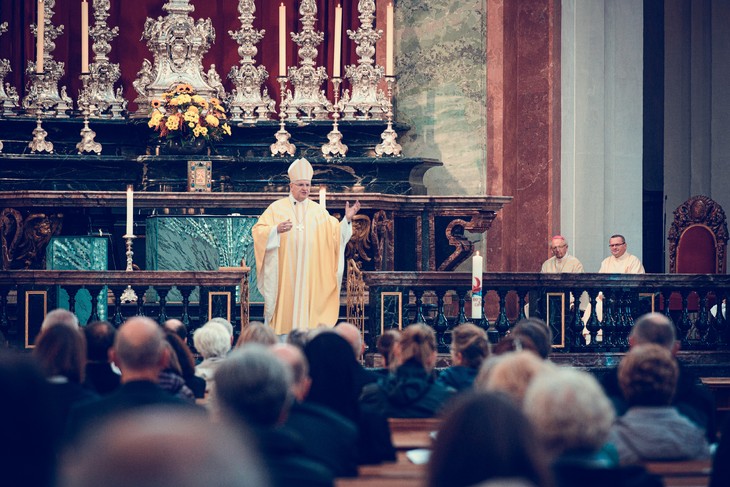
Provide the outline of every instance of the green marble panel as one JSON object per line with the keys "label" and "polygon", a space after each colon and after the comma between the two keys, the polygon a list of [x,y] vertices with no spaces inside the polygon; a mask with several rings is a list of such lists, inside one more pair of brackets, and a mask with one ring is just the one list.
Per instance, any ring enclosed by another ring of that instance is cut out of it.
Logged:
{"label": "green marble panel", "polygon": [[396,7],[397,51],[396,68],[398,79],[396,94],[396,119],[413,127],[407,134],[398,134],[405,156],[434,158],[444,161],[444,166],[428,170],[424,178],[429,194],[483,194],[486,189],[486,126],[487,122],[486,61],[486,0],[399,0]]}
{"label": "green marble panel", "polygon": [[[264,301],[257,288],[253,242],[251,230],[258,218],[254,216],[177,216],[173,217],[155,216],[148,218],[146,222],[146,270],[215,270],[221,267],[239,267],[242,257],[251,268],[249,301],[260,302]],[[181,294],[174,288],[168,295],[168,301],[181,301]],[[198,293],[197,288],[191,295],[191,301],[198,301]]]}
{"label": "green marble panel", "polygon": [[[89,270],[102,271],[108,269],[108,237],[96,236],[79,236],[77,237],[52,237],[46,251],[46,267],[50,270]],[[82,324],[87,323],[91,315],[91,295],[86,289],[82,289],[76,294],[75,313]],[[105,287],[97,298],[99,319],[103,320],[107,319],[107,291]],[[67,292],[59,286],[58,300],[55,306],[69,310],[69,297]]]}

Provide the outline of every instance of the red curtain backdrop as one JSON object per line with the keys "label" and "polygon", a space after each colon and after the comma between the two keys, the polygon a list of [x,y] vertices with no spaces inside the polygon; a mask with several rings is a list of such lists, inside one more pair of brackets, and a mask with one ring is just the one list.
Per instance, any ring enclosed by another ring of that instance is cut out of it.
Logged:
{"label": "red curtain backdrop", "polygon": [[[153,62],[153,57],[142,37],[145,20],[163,15],[164,0],[111,0],[110,15],[106,22],[109,27],[119,26],[119,34],[112,42],[111,61],[120,65],[124,96],[130,103],[129,110],[137,109],[132,102],[137,95],[132,85],[145,57]],[[0,37],[0,59],[9,58],[13,72],[4,80],[18,89],[22,99],[25,93],[27,61],[35,59],[35,39],[29,28],[37,19],[37,0],[1,0],[0,5],[0,23],[8,21],[8,31]],[[190,0],[195,9],[191,15],[194,19],[210,18],[215,29],[216,41],[202,60],[206,72],[213,62],[228,92],[234,87],[227,77],[231,67],[239,62],[238,45],[227,32],[240,29],[238,0]],[[52,54],[55,60],[65,62],[65,73],[60,82],[60,86],[67,86],[69,95],[75,100],[81,84],[79,80],[81,59],[80,46],[81,0],[56,0],[52,21],[54,25],[64,25],[64,32],[56,40],[56,47]],[[297,0],[256,0],[254,28],[266,30],[263,40],[258,45],[257,63],[263,64],[269,73],[268,89],[271,96],[278,99],[278,84],[275,79],[278,72],[278,8],[280,3],[287,5],[287,27],[289,32],[297,32],[300,28],[298,8],[301,2]],[[317,66],[325,66],[330,77],[332,72],[334,21],[334,9],[338,3],[343,6],[343,27],[342,74],[346,64],[356,64],[355,44],[346,35],[347,29],[356,30],[359,25],[357,0],[317,0],[318,9],[316,28],[326,34],[319,48]],[[297,60],[297,47],[290,39],[287,48],[287,65],[295,65]],[[90,0],[90,27],[94,24],[92,0]],[[93,62],[92,40],[90,39],[89,60]],[[385,0],[378,0],[378,9],[384,8]],[[385,25],[375,26],[385,31]],[[332,90],[328,84],[328,94]]]}

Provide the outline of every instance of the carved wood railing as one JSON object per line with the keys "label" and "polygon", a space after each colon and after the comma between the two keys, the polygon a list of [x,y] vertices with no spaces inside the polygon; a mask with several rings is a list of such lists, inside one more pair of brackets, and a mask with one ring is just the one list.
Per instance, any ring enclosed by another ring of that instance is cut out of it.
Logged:
{"label": "carved wood railing", "polygon": [[[23,347],[31,346],[47,312],[57,307],[59,290],[65,290],[69,296],[69,310],[75,311],[77,293],[84,288],[92,295],[90,321],[99,318],[97,297],[106,290],[109,321],[118,326],[128,317],[136,315],[147,315],[161,323],[170,318],[177,318],[191,328],[196,328],[212,317],[221,316],[231,321],[237,331],[248,324],[249,318],[248,280],[249,268],[244,268],[221,271],[28,271],[0,271],[0,331],[11,344]],[[183,295],[180,303],[168,303],[166,297],[174,286]],[[123,303],[123,295],[129,286],[137,297],[136,302]],[[190,302],[191,292],[199,287],[199,301]],[[148,288],[156,290],[157,300],[148,299]]]}
{"label": "carved wood railing", "polygon": [[[487,331],[493,343],[503,336],[527,313],[546,319],[554,335],[554,351],[571,352],[619,352],[627,349],[630,330],[637,317],[652,310],[666,314],[673,320],[684,350],[727,350],[730,346],[730,333],[724,303],[730,291],[730,275],[666,274],[622,275],[598,274],[567,274],[501,273],[483,275],[485,297],[482,318],[476,322]],[[430,325],[436,330],[440,352],[448,351],[451,328],[469,320],[471,275],[466,273],[438,272],[364,272],[363,279],[369,293],[365,341],[372,347],[382,330],[421,321]],[[681,304],[675,308],[668,305],[671,295],[679,296]],[[696,297],[697,307],[692,307],[690,297]],[[573,300],[570,295],[585,297]]]}

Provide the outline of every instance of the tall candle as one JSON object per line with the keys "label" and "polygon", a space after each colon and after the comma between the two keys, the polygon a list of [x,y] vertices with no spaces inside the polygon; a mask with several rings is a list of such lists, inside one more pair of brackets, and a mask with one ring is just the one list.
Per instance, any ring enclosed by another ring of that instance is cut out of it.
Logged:
{"label": "tall candle", "polygon": [[319,204],[323,207],[321,208],[326,209],[326,188],[324,187],[320,187],[319,192]]}
{"label": "tall candle", "polygon": [[44,35],[45,29],[44,25],[45,19],[44,21],[45,14],[44,9],[45,5],[44,0],[38,0],[37,30],[36,47],[36,73],[43,73],[44,69]]}
{"label": "tall candle", "polygon": [[482,318],[482,281],[483,257],[479,255],[478,250],[472,260],[472,309],[471,314],[473,320],[478,320]]}
{"label": "tall candle", "polygon": [[133,229],[133,186],[128,184],[126,195],[126,229],[125,236],[134,236]]}
{"label": "tall candle", "polygon": [[393,3],[388,3],[386,10],[386,63],[385,76],[394,76],[394,18]]}
{"label": "tall candle", "polygon": [[82,73],[88,73],[89,71],[89,5],[87,1],[83,0],[81,4],[81,69]]}
{"label": "tall candle", "polygon": [[335,12],[334,48],[333,63],[334,63],[333,70],[333,78],[339,78],[341,75],[341,49],[342,27],[342,9],[341,5],[337,5]]}
{"label": "tall candle", "polygon": [[281,2],[279,9],[279,77],[286,77],[286,6]]}

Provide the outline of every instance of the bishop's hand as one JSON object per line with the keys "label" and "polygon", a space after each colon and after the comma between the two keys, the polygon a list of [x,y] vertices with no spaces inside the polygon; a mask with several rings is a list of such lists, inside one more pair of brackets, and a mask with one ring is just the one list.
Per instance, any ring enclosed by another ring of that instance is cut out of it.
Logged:
{"label": "bishop's hand", "polygon": [[277,225],[277,231],[279,234],[287,232],[291,230],[293,225],[290,219],[285,220],[287,221],[282,222]]}
{"label": "bishop's hand", "polygon": [[361,206],[359,200],[356,200],[356,201],[351,207],[348,200],[346,203],[345,210],[345,217],[348,222],[351,222],[352,218],[359,212]]}

